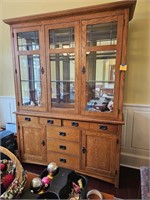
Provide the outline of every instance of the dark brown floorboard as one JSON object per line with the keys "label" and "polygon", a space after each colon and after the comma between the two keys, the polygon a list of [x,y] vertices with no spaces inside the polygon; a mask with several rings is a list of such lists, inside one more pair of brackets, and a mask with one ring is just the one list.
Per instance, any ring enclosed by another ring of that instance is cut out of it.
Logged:
{"label": "dark brown floorboard", "polygon": [[[87,176],[88,180],[88,185],[87,190],[94,189],[98,189],[99,191],[109,193],[114,195],[115,197],[123,199],[139,199],[140,197],[140,171],[137,169],[133,169],[121,166],[120,169],[120,183],[119,188],[115,188],[114,185],[94,178],[90,177]],[[39,174],[43,171],[42,170],[46,168],[46,166],[37,165],[33,164],[26,164],[24,163],[22,164],[25,170],[35,173]]]}

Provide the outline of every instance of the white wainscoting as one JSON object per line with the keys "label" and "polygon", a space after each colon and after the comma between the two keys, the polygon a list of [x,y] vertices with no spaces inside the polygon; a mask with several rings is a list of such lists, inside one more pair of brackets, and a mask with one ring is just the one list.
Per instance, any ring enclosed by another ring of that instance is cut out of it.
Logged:
{"label": "white wainscoting", "polygon": [[12,113],[16,111],[16,101],[15,97],[10,97],[0,96],[0,125],[4,125],[9,122],[10,123],[16,123],[16,118],[15,114]]}
{"label": "white wainscoting", "polygon": [[124,112],[125,124],[123,127],[122,136],[121,157],[121,165],[127,166],[129,167],[138,168],[141,166],[150,166],[150,105],[132,105],[127,104],[125,105],[124,106]]}
{"label": "white wainscoting", "polygon": [[[138,168],[141,166],[150,166],[150,105],[137,105],[125,104],[124,107],[124,116],[125,124],[123,127],[122,134],[121,155],[121,165],[130,167],[134,168]],[[15,123],[16,119],[15,114],[12,113],[16,111],[16,106],[15,97],[8,97],[0,96],[0,124],[4,125],[8,122]]]}

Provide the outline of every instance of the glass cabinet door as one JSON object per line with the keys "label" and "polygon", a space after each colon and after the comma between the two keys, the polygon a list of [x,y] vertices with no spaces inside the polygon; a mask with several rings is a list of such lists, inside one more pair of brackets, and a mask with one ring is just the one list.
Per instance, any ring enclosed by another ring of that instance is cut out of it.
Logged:
{"label": "glass cabinet door", "polygon": [[40,46],[42,42],[42,37],[40,27],[39,27],[28,30],[29,29],[22,29],[16,30],[15,34],[16,46],[16,50],[17,58],[16,58],[18,69],[17,73],[18,75],[18,82],[19,93],[19,104],[22,109],[39,110],[45,110],[45,100],[44,93],[45,88],[44,71],[45,71],[43,63],[43,57],[42,55],[43,53]]}
{"label": "glass cabinet door", "polygon": [[121,38],[119,38],[118,29],[119,31],[119,23],[117,18],[111,18],[104,21],[98,20],[83,21],[82,26],[82,33],[86,33],[85,39],[82,42],[82,51],[84,56],[82,60],[83,68],[82,66],[83,89],[82,112],[83,114],[92,115],[93,111],[95,115],[102,115],[107,113],[112,116],[117,114],[118,100],[118,95],[119,91],[118,87],[119,81],[119,69],[121,57],[120,53],[119,48],[121,44]]}
{"label": "glass cabinet door", "polygon": [[48,55],[47,56],[49,60],[47,66],[49,66],[49,75],[50,73],[49,85],[50,89],[49,90],[49,108],[51,111],[54,110],[56,111],[59,107],[59,113],[62,109],[64,113],[65,112],[78,112],[78,103],[77,99],[78,89],[76,85],[77,70],[78,60],[78,53],[77,49],[78,41],[77,33],[78,29],[78,23],[69,23],[69,26],[68,24],[64,24],[60,26],[48,26],[46,31],[48,35],[47,40]]}

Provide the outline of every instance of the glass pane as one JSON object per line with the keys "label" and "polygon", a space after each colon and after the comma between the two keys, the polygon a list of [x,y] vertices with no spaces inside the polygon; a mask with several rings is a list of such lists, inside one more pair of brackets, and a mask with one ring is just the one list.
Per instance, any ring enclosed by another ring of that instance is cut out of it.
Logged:
{"label": "glass pane", "polygon": [[[86,84],[87,97],[86,110],[91,111],[108,112],[113,111],[114,90],[115,77],[116,59],[116,52],[115,50],[113,51],[104,51],[90,52],[92,53],[87,52],[87,72],[88,70]],[[109,104],[112,104],[111,108],[110,108]]]}
{"label": "glass pane", "polygon": [[50,57],[50,61],[51,81],[51,97],[52,107],[65,107],[70,108],[74,107],[75,93],[75,57],[74,53],[69,53],[71,54],[51,54]]}
{"label": "glass pane", "polygon": [[35,31],[31,32],[23,32],[17,33],[18,49],[20,51],[36,50],[40,49],[39,48],[39,33],[38,31]]}
{"label": "glass pane", "polygon": [[74,32],[74,28],[60,28],[62,29],[57,29],[51,30],[49,31],[49,35],[50,49],[54,49],[56,48],[60,49],[73,48],[75,47]]}
{"label": "glass pane", "polygon": [[87,28],[87,46],[93,46],[110,45],[116,45],[117,43],[117,22],[110,22],[112,23],[107,23],[92,25],[88,25]]}
{"label": "glass pane", "polygon": [[41,106],[41,77],[40,60],[40,56],[38,55],[23,55],[19,56],[20,71],[21,79],[22,98],[22,105],[39,106]]}

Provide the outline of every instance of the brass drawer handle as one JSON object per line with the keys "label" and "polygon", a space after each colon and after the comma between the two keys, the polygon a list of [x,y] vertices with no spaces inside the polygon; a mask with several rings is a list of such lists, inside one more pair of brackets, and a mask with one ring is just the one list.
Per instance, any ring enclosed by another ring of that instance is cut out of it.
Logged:
{"label": "brass drawer handle", "polygon": [[49,124],[53,124],[54,123],[53,120],[47,120],[48,125]]}
{"label": "brass drawer handle", "polygon": [[27,117],[25,117],[25,121],[31,121],[31,118]]}
{"label": "brass drawer handle", "polygon": [[100,124],[99,129],[103,130],[107,130],[109,128],[105,125],[101,125]]}
{"label": "brass drawer handle", "polygon": [[67,161],[67,160],[63,158],[58,159],[61,161],[59,162],[66,163]]}
{"label": "brass drawer handle", "polygon": [[64,132],[59,132],[59,135],[62,136],[66,136],[66,133]]}

